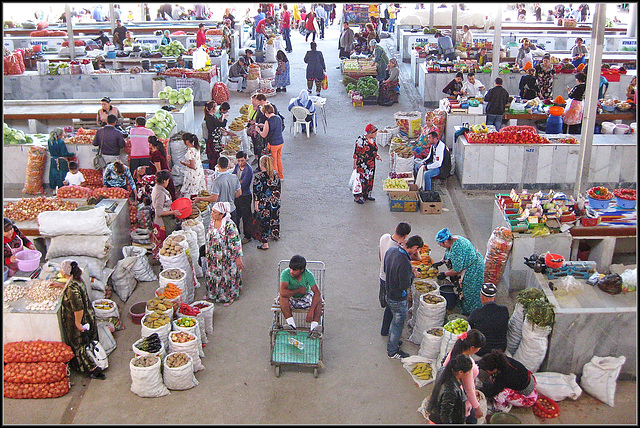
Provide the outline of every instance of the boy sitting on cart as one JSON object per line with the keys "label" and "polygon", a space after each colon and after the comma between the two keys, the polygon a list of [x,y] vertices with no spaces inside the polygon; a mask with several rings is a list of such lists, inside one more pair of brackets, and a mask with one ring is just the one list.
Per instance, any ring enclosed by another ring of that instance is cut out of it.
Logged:
{"label": "boy sitting on cart", "polygon": [[310,323],[310,337],[315,338],[320,338],[323,328],[320,323],[322,311],[321,295],[313,275],[310,271],[306,269],[306,259],[300,255],[294,255],[289,262],[289,268],[282,271],[280,278],[280,290],[278,299],[281,310],[286,320],[286,324],[282,328],[286,330],[296,330],[296,326],[292,313],[292,309],[304,309],[309,308],[306,317],[306,322]]}

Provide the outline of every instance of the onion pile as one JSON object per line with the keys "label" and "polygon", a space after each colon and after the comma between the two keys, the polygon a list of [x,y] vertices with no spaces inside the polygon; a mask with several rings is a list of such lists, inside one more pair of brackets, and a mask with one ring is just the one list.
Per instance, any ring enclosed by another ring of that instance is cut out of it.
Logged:
{"label": "onion pile", "polygon": [[92,192],[91,188],[74,185],[64,186],[58,188],[56,194],[57,197],[65,199],[85,199],[91,196]]}
{"label": "onion pile", "polygon": [[27,290],[27,288],[15,282],[9,284],[4,288],[3,297],[4,302],[12,302],[18,300],[24,296]]}
{"label": "onion pile", "polygon": [[4,366],[3,374],[5,382],[22,383],[44,383],[57,382],[63,380],[67,375],[67,364],[63,362],[40,362],[36,363],[9,363]]}
{"label": "onion pile", "polygon": [[8,202],[4,209],[4,216],[12,220],[20,222],[35,219],[39,213],[47,211],[74,211],[79,206],[75,203],[57,198],[48,198],[44,196],[33,198],[23,198],[16,202]]}
{"label": "onion pile", "polygon": [[91,196],[97,197],[102,196],[109,199],[127,199],[129,196],[129,191],[125,189],[117,187],[112,188],[104,187],[100,187],[102,188],[97,188],[93,190]]}
{"label": "onion pile", "polygon": [[65,289],[61,287],[52,287],[53,282],[49,280],[34,279],[29,281],[28,282],[28,287],[25,294],[28,299],[36,303],[41,303],[47,301],[56,301],[63,291]]}
{"label": "onion pile", "polygon": [[31,398],[54,398],[62,396],[68,392],[70,387],[68,379],[66,378],[58,382],[48,383],[20,383],[4,382],[4,396],[10,398],[24,399]]}
{"label": "onion pile", "polygon": [[63,342],[49,341],[43,341],[38,340],[34,341],[28,341],[10,342],[5,344],[3,349],[4,363],[13,363],[48,362],[68,362],[75,356],[71,347]]}

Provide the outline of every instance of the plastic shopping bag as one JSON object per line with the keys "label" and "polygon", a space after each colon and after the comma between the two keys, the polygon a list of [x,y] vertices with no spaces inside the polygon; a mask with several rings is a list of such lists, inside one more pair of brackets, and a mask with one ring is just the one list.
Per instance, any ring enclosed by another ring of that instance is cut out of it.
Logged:
{"label": "plastic shopping bag", "polygon": [[325,72],[322,82],[321,86],[323,90],[327,90],[328,88],[328,79],[326,74]]}
{"label": "plastic shopping bag", "polygon": [[359,174],[356,169],[354,169],[350,178],[349,183],[349,187],[354,195],[362,193],[362,187],[360,179]]}

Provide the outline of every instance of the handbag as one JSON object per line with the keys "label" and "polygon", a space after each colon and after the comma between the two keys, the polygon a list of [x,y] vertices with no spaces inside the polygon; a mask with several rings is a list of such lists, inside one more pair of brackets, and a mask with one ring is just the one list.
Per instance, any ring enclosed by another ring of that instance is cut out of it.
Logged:
{"label": "handbag", "polygon": [[571,99],[571,101],[569,104],[569,108],[563,113],[562,117],[565,124],[569,125],[573,125],[578,124],[582,122],[583,110],[583,101],[579,100]]}
{"label": "handbag", "polygon": [[262,236],[262,229],[258,212],[254,211],[251,216],[250,225],[250,234],[253,239],[260,240]]}
{"label": "handbag", "polygon": [[323,90],[327,90],[328,86],[328,79],[326,73],[325,73],[322,81],[322,85],[321,86]]}
{"label": "handbag", "polygon": [[95,157],[94,156],[93,163],[94,169],[99,170],[100,170],[104,169],[107,165],[107,163],[101,153],[101,149],[103,137],[101,133],[101,139],[99,147]]}
{"label": "handbag", "polygon": [[85,349],[88,355],[95,363],[100,369],[104,370],[109,366],[107,354],[104,348],[100,342],[96,340],[90,340],[88,335],[85,330],[83,333],[85,338],[86,344]]}

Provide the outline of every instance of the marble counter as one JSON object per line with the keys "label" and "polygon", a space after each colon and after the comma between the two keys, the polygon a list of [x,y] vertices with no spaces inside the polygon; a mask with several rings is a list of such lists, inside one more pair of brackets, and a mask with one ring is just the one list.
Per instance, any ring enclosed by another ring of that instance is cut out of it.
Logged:
{"label": "marble counter", "polygon": [[[428,73],[425,62],[417,63],[418,75],[418,81],[416,86],[418,86],[420,95],[424,103],[432,103],[438,101],[446,96],[442,91],[445,86],[455,78],[455,73]],[[636,73],[628,73],[620,76],[620,82],[610,82],[606,95],[607,98],[626,99],[626,88]],[[574,74],[556,74],[554,78],[553,87],[553,94],[566,96],[566,86],[573,87],[577,84]],[[503,79],[503,87],[513,96],[519,95],[519,83],[523,75],[511,73],[498,75]],[[490,89],[494,86],[491,82],[491,73],[476,73],[476,79],[485,85],[486,90]]]}
{"label": "marble counter", "polygon": [[[39,75],[34,71],[28,71],[21,75],[5,76],[3,86],[3,95],[5,100],[69,99],[81,99],[94,98],[98,95],[118,96],[124,98],[153,98],[153,78],[158,75],[154,73],[142,73],[136,74],[124,73],[65,75]],[[211,98],[211,91],[215,82],[213,78],[211,82],[200,79],[194,79],[193,92],[195,103],[207,103]],[[176,87],[175,77],[165,76],[168,86]]]}
{"label": "marble counter", "polygon": [[[596,287],[585,284],[583,280],[577,280],[584,284],[583,291],[566,295],[559,291],[553,291],[548,287],[549,280],[542,274],[534,272],[534,279],[527,285],[542,289],[550,303],[554,304],[555,314],[555,323],[549,338],[549,345],[547,355],[539,370],[541,372],[545,371],[581,375],[584,364],[590,361],[593,356],[626,356],[626,361],[620,372],[620,379],[628,379],[636,376],[637,318],[637,292],[610,295]],[[552,280],[556,287],[560,280]]]}
{"label": "marble counter", "polygon": [[[556,190],[572,190],[575,183],[579,157],[579,146],[572,144],[469,144],[464,136],[459,136],[454,143],[453,154],[456,160],[455,172],[463,189],[471,190],[476,189],[544,188],[550,187]],[[611,188],[635,187],[637,178],[637,140],[635,135],[596,134],[593,139],[590,169],[586,186],[601,185]]]}

